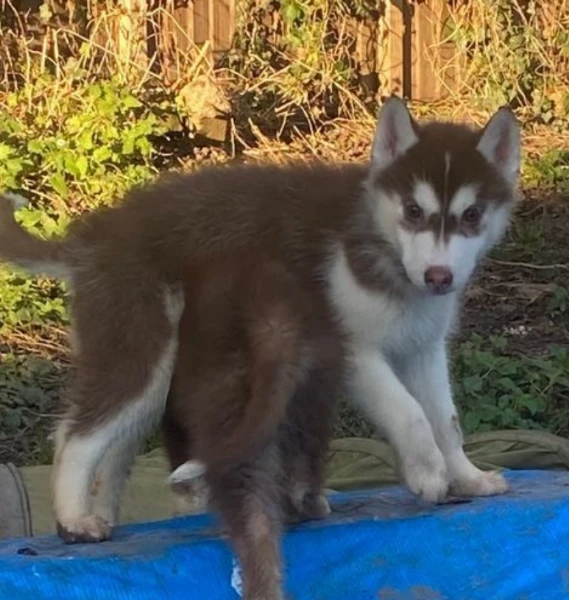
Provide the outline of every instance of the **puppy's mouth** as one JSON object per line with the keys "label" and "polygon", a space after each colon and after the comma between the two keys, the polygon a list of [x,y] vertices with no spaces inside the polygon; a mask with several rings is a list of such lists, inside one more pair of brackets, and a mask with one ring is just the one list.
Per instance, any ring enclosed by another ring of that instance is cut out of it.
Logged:
{"label": "puppy's mouth", "polygon": [[455,286],[435,286],[431,287],[427,287],[425,288],[428,294],[434,296],[445,296],[455,291]]}

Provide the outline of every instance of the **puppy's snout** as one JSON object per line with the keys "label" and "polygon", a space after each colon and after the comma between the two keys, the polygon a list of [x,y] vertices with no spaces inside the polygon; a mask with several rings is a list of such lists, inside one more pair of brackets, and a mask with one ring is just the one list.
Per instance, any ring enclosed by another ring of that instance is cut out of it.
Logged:
{"label": "puppy's snout", "polygon": [[424,277],[425,283],[430,291],[436,294],[443,294],[449,291],[453,282],[453,275],[450,269],[445,266],[430,266],[425,272]]}

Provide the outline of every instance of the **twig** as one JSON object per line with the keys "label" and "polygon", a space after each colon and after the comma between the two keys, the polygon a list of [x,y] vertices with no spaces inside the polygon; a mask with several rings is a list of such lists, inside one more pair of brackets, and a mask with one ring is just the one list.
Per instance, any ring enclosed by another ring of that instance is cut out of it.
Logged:
{"label": "twig", "polygon": [[488,261],[497,265],[514,267],[518,267],[537,270],[549,270],[554,269],[569,270],[569,265],[559,263],[555,263],[547,265],[542,265],[523,262],[519,262],[505,261],[494,259],[488,259]]}

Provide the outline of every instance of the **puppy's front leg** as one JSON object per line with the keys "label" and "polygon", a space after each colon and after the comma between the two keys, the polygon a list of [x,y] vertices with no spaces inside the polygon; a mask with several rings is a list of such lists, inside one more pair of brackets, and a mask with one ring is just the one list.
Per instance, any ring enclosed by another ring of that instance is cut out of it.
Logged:
{"label": "puppy's front leg", "polygon": [[499,494],[507,492],[507,485],[502,475],[495,472],[483,472],[473,465],[465,454],[463,448],[463,437],[450,386],[445,344],[442,340],[435,347],[405,358],[401,365],[401,377],[410,393],[419,401],[429,419],[437,443],[445,458],[449,476],[451,493],[460,496],[481,496]]}
{"label": "puppy's front leg", "polygon": [[445,461],[437,445],[428,420],[422,408],[396,376],[391,367],[377,350],[371,347],[357,350],[353,355],[352,378],[353,399],[368,416],[377,428],[384,432],[397,454],[405,481],[409,488],[425,500],[432,502],[441,501],[447,493],[448,483]]}

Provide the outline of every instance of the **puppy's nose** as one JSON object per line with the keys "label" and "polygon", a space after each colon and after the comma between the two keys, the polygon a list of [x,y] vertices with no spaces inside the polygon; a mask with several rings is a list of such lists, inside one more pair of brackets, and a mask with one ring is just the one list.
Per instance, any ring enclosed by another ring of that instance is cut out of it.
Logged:
{"label": "puppy's nose", "polygon": [[436,294],[443,294],[448,292],[453,282],[453,275],[450,269],[444,266],[432,266],[427,269],[424,276],[425,282],[429,290]]}

